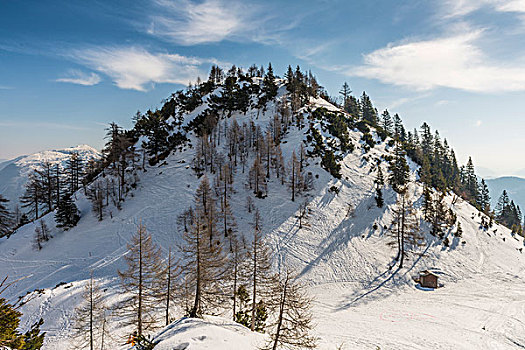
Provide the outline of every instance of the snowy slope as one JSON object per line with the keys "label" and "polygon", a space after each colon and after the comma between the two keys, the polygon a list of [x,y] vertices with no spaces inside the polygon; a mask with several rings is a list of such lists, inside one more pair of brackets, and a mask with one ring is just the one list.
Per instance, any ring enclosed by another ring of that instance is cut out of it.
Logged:
{"label": "snowy slope", "polygon": [[0,170],[7,165],[8,159],[0,159]]}
{"label": "snowy slope", "polygon": [[28,176],[33,170],[38,168],[43,161],[48,161],[52,164],[60,163],[64,167],[72,152],[77,152],[82,160],[86,162],[91,159],[100,159],[100,153],[95,149],[87,145],[79,145],[79,146],[56,150],[44,151],[29,155],[21,156],[11,160],[0,163],[0,194],[11,201],[11,206],[15,205],[24,192],[24,187],[27,181]]}
{"label": "snowy slope", "polygon": [[[235,322],[219,317],[206,316],[204,319],[195,319],[183,318],[171,324],[157,334],[152,340],[156,344],[155,349],[162,350],[181,350],[185,349],[200,350],[210,349],[223,350],[235,350],[254,349],[265,344],[265,337],[261,334],[253,333],[247,328]],[[127,349],[130,347],[125,347],[122,349]]]}
{"label": "snowy slope", "polygon": [[[333,349],[342,344],[344,349],[403,349],[407,348],[464,349],[513,349],[525,345],[525,301],[523,239],[511,236],[509,230],[497,225],[488,231],[480,229],[480,218],[474,208],[461,200],[452,206],[452,196],[446,198],[447,203],[457,214],[464,231],[461,240],[447,233],[452,243],[447,249],[436,237],[426,234],[426,245],[411,256],[401,271],[388,270],[395,252],[383,227],[390,223],[395,194],[390,188],[385,190],[385,208],[377,209],[373,196],[376,159],[391,152],[383,142],[365,154],[359,146],[342,161],[342,180],[337,180],[319,166],[319,159],[310,159],[306,171],[311,171],[315,179],[313,190],[292,202],[290,192],[273,175],[269,184],[269,197],[254,200],[263,217],[263,228],[274,249],[276,270],[285,264],[296,269],[315,297],[314,318],[322,349]],[[24,328],[41,316],[46,320],[44,330],[48,331],[46,349],[67,349],[71,314],[83,283],[92,271],[95,277],[102,280],[111,301],[118,299],[117,269],[123,268],[126,246],[140,219],[164,251],[182,242],[175,218],[192,202],[198,180],[189,166],[195,150],[187,146],[184,151],[171,154],[163,165],[148,168],[141,176],[138,189],[123,204],[123,208],[100,222],[91,214],[89,202],[78,192],[77,204],[83,214],[78,226],[67,232],[62,232],[53,227],[53,237],[40,252],[31,248],[34,225],[26,225],[9,239],[0,239],[0,276],[9,275],[11,279],[31,276],[16,283],[7,293],[12,299],[38,288],[46,291],[22,307]],[[254,349],[261,337],[231,323],[221,327],[196,320],[182,320],[156,335],[171,349],[184,343],[192,344],[188,349],[215,348],[217,340],[245,344],[242,349]],[[239,232],[249,232],[252,217],[246,210],[247,174],[238,170],[235,176],[232,206],[238,220]],[[416,289],[410,276],[427,267],[439,274],[444,287],[433,292]],[[282,144],[283,155],[287,161],[305,137],[306,129],[292,128]],[[257,111],[233,115],[239,123],[251,119],[264,126],[275,111],[270,106],[267,113],[257,116]],[[298,228],[297,210],[304,200],[308,200],[311,211],[308,227]],[[417,184],[409,189],[416,201],[420,198],[422,190]],[[349,133],[353,143],[358,146],[362,133],[354,130]],[[54,287],[62,282],[73,283],[72,288]],[[327,102],[312,101],[314,106],[326,106]],[[353,215],[347,215],[349,205],[356,209]],[[44,219],[51,225],[53,218],[49,215]],[[338,195],[329,189],[334,186],[339,189]],[[115,334],[125,334],[124,330],[115,329]],[[187,116],[187,121],[196,115],[196,111]],[[414,181],[416,167],[411,163]]]}

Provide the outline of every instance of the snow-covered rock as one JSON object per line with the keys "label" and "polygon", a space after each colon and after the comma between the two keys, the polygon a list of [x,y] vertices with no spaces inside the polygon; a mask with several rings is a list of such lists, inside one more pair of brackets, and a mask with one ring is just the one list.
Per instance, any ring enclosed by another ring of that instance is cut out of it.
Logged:
{"label": "snow-covered rock", "polygon": [[[262,333],[252,332],[247,328],[233,321],[220,317],[207,316],[203,319],[187,318],[183,318],[167,326],[152,339],[152,342],[157,344],[154,350],[205,350],[209,349],[220,350],[255,350],[265,342],[265,337]],[[122,350],[127,349],[134,350],[135,348],[124,347]]]}

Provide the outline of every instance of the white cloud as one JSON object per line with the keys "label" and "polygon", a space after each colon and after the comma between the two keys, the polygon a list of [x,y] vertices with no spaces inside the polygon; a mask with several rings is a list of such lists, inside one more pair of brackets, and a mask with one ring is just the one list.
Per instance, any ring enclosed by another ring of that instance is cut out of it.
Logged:
{"label": "white cloud", "polygon": [[439,107],[442,106],[448,105],[452,102],[449,100],[440,100],[436,102],[435,105]]}
{"label": "white cloud", "polygon": [[56,79],[57,82],[61,82],[77,84],[86,86],[90,86],[98,84],[101,80],[100,76],[95,73],[88,74],[78,70],[70,70],[67,77]]}
{"label": "white cloud", "polygon": [[444,0],[442,3],[442,7],[446,17],[459,17],[467,15],[475,11],[485,8],[491,9],[500,12],[525,13],[525,0]]}
{"label": "white cloud", "polygon": [[499,1],[497,5],[496,6],[496,10],[502,12],[508,12],[525,13],[525,0],[508,0],[506,1]]}
{"label": "white cloud", "polygon": [[178,0],[174,1],[164,0],[156,0],[157,5],[162,9],[162,14],[151,17],[151,25],[146,32],[150,34],[160,36],[182,45],[191,45],[205,43],[216,42],[237,37],[246,37],[250,35],[256,35],[254,31],[264,20],[254,14],[254,6],[235,1],[226,2],[222,0],[208,0],[198,3],[187,0]]}
{"label": "white cloud", "polygon": [[525,91],[525,67],[524,63],[502,62],[492,63],[480,48],[475,43],[482,36],[482,31],[474,31],[467,34],[463,34],[429,40],[411,41],[385,47],[372,52],[364,56],[364,65],[355,67],[346,72],[348,75],[376,79],[384,83],[398,85],[420,90],[428,90],[439,87],[445,87],[478,92]]}
{"label": "white cloud", "polygon": [[139,47],[93,47],[74,51],[67,55],[72,59],[92,69],[105,74],[112,78],[114,82],[119,88],[145,91],[156,83],[186,84],[190,81],[195,80],[197,76],[204,74],[200,69],[200,66],[207,63],[215,63],[215,60],[181,56],[177,54],[157,53],[151,53],[144,49]]}

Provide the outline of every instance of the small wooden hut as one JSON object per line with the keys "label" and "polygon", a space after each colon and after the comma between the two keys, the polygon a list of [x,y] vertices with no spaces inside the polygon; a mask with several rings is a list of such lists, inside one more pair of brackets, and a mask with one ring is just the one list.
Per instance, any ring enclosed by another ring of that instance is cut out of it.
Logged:
{"label": "small wooden hut", "polygon": [[420,271],[419,282],[422,287],[433,288],[438,288],[438,276],[430,271],[426,270],[421,272]]}

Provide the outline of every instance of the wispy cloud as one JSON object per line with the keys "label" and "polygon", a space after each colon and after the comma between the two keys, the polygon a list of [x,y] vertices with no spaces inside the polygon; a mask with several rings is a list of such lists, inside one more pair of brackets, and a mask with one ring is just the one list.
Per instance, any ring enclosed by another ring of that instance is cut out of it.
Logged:
{"label": "wispy cloud", "polygon": [[442,8],[446,17],[461,17],[484,8],[485,8],[499,12],[516,13],[525,13],[525,0],[444,0],[442,3]]}
{"label": "wispy cloud", "polygon": [[156,83],[186,84],[204,73],[200,70],[202,65],[213,63],[218,63],[213,59],[204,59],[165,53],[152,53],[140,47],[92,47],[76,50],[66,55],[75,61],[110,77],[119,88],[146,91]]}
{"label": "wispy cloud", "polygon": [[[245,1],[205,0],[201,2],[186,0],[153,0],[159,11],[149,17],[150,23],[146,31],[150,34],[181,45],[191,45],[220,42],[226,40],[250,41],[266,43],[279,41],[279,34],[292,28],[298,23],[289,16],[286,20],[281,19],[277,11],[264,9],[263,5],[250,3]],[[279,24],[274,23],[276,20]]]}
{"label": "wispy cloud", "polygon": [[76,125],[66,124],[62,123],[42,122],[31,122],[9,121],[0,121],[0,127],[13,128],[39,128],[54,129],[77,130],[91,130],[91,128],[83,127]]}
{"label": "wispy cloud", "polygon": [[78,70],[70,70],[67,75],[67,76],[62,78],[56,79],[57,82],[61,82],[77,84],[87,86],[92,86],[98,84],[101,80],[100,76],[93,72],[89,74]]}
{"label": "wispy cloud", "polygon": [[452,101],[448,100],[440,100],[436,102],[435,101],[435,106],[439,107],[448,105],[452,103]]}
{"label": "wispy cloud", "polygon": [[0,90],[10,90],[14,89],[14,88],[10,86],[0,85]]}
{"label": "wispy cloud", "polygon": [[525,66],[522,62],[492,62],[477,44],[483,33],[480,29],[469,33],[428,40],[408,41],[397,44],[392,44],[372,52],[364,56],[364,64],[347,70],[347,75],[376,79],[384,83],[407,87],[419,90],[428,90],[439,87],[446,87],[475,92],[525,91]]}

